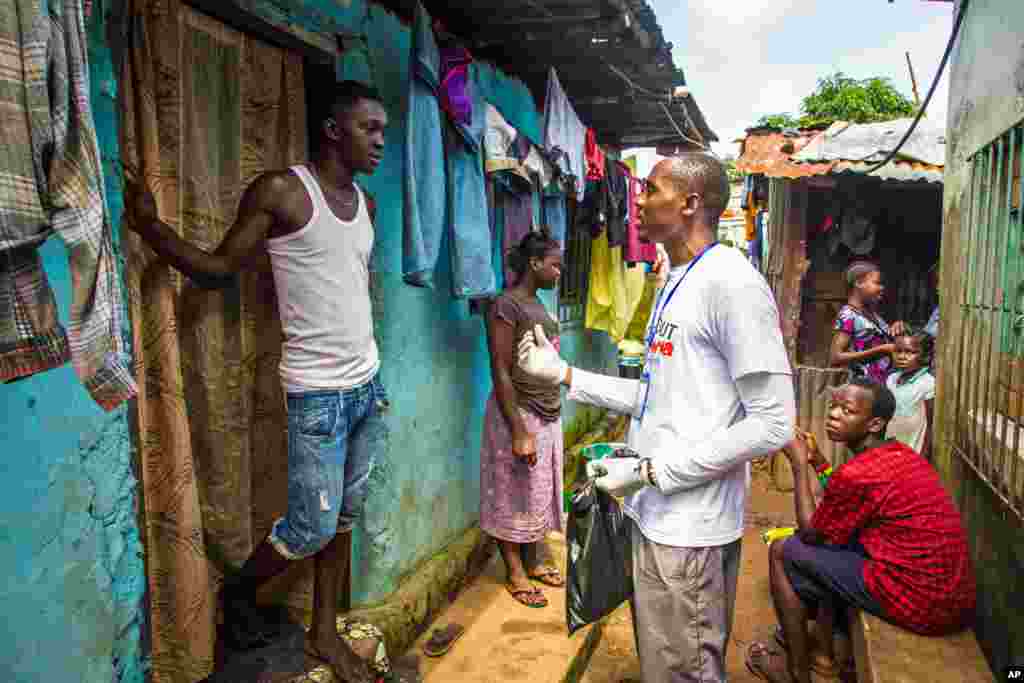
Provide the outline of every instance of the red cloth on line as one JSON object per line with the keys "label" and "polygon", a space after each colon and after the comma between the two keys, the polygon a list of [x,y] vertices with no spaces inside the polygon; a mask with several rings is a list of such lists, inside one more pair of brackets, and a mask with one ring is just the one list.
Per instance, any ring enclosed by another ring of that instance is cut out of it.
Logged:
{"label": "red cloth on line", "polygon": [[585,156],[587,167],[587,180],[602,180],[605,176],[605,155],[602,149],[598,145],[596,141],[596,135],[593,129],[588,128],[586,132],[585,143]]}

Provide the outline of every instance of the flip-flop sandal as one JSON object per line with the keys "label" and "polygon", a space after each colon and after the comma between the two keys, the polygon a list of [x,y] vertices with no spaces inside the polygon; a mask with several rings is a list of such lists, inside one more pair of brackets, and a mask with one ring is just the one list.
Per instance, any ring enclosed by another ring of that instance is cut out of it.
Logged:
{"label": "flip-flop sandal", "polygon": [[428,641],[424,644],[423,649],[424,654],[429,657],[440,657],[449,651],[457,640],[465,633],[465,628],[458,624],[452,623],[442,628],[435,629],[432,633]]}
{"label": "flip-flop sandal", "polygon": [[754,676],[770,682],[774,680],[783,683],[793,683],[793,680],[788,671],[784,663],[779,671],[781,671],[782,679],[773,679],[769,673],[759,664],[753,661],[754,655],[753,651],[755,647],[764,648],[765,656],[769,659],[776,656],[780,656],[785,660],[785,653],[773,647],[768,643],[756,641],[749,645],[744,656],[746,668]]}
{"label": "flip-flop sandal", "polygon": [[565,587],[565,581],[559,570],[553,567],[544,567],[539,571],[529,575],[530,579],[551,587]]}
{"label": "flip-flop sandal", "polygon": [[[830,659],[826,660],[822,655],[812,648],[809,653],[810,669],[822,678],[833,679],[838,679],[842,672],[841,668],[835,661]],[[788,646],[781,625],[777,625],[774,632],[774,636],[776,643],[788,653]],[[814,643],[813,639],[809,639],[809,644]]]}
{"label": "flip-flop sandal", "polygon": [[[531,608],[542,608],[548,606],[548,601],[541,591],[535,588],[527,589],[517,589],[509,583],[504,586],[508,592],[516,601],[525,606]],[[533,596],[540,599],[532,603],[523,596]]]}

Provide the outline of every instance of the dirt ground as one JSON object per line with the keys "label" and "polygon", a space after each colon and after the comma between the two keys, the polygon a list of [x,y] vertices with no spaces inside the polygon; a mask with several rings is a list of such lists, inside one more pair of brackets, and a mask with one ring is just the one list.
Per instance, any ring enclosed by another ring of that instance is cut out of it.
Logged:
{"label": "dirt ground", "polygon": [[[755,683],[763,680],[749,673],[744,664],[743,653],[753,640],[769,634],[776,624],[768,586],[768,547],[760,538],[760,533],[769,528],[792,525],[794,518],[792,494],[779,492],[772,487],[767,470],[755,466],[752,479],[751,496],[748,502],[746,533],[743,540],[742,567],[739,580],[734,627],[727,658],[727,671],[730,683]],[[586,683],[639,683],[641,679],[628,606],[624,607],[610,617],[601,643],[598,647],[582,680]]]}

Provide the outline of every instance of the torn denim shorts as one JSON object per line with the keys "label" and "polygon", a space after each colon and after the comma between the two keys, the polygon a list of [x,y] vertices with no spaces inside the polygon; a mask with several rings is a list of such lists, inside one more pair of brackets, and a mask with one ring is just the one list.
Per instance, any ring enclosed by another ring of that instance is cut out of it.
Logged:
{"label": "torn denim shorts", "polygon": [[270,536],[271,543],[285,557],[295,560],[312,556],[324,548],[338,532],[351,529],[362,510],[366,499],[369,478],[377,452],[387,447],[389,432],[384,417],[389,405],[384,387],[377,374],[372,380],[355,388],[343,390],[320,390],[287,394],[288,432],[288,507],[285,517],[276,521]]}

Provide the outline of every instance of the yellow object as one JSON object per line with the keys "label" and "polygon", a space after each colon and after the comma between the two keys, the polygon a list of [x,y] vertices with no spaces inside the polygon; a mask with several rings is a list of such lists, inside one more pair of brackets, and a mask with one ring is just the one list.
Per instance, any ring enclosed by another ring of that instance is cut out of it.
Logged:
{"label": "yellow object", "polygon": [[647,280],[644,269],[640,267],[627,268],[622,256],[622,247],[609,247],[606,233],[601,233],[592,243],[590,280],[585,322],[586,328],[606,331],[616,344],[625,338],[627,329],[634,316],[643,296]]}
{"label": "yellow object", "polygon": [[786,538],[793,535],[796,531],[796,527],[779,527],[762,532],[761,536],[762,540],[766,545],[770,545],[772,542]]}

